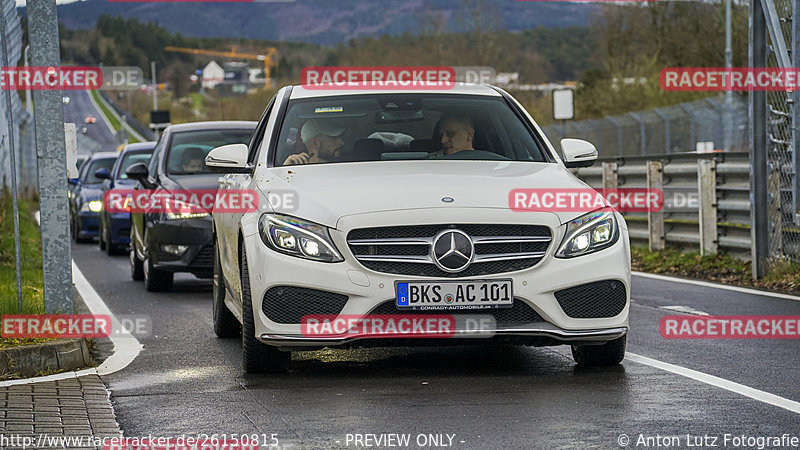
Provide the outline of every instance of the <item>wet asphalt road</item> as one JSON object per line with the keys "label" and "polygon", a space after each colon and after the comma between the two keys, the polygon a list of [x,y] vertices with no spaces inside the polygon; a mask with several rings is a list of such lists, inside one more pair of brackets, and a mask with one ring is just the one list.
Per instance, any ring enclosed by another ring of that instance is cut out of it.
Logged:
{"label": "wet asphalt road", "polygon": [[[89,91],[84,91],[76,90],[74,91],[63,91],[63,96],[70,98],[69,104],[64,105],[64,117],[65,123],[75,123],[77,128],[79,149],[77,153],[92,153],[96,151],[115,151],[118,144],[114,135],[103,120],[103,116],[94,106],[91,101]],[[93,124],[86,124],[85,120],[87,116],[93,116],[98,120]],[[86,135],[80,132],[84,126],[87,130]]]}
{"label": "wet asphalt road", "polygon": [[[284,448],[366,448],[347,440],[350,433],[408,433],[414,449],[418,435],[443,436],[443,444],[458,448],[619,448],[620,435],[626,435],[632,447],[641,439],[674,436],[681,447],[705,439],[706,447],[733,447],[736,441],[724,441],[724,436],[800,436],[800,415],[728,390],[626,359],[620,367],[589,370],[576,369],[567,347],[533,348],[471,347],[377,349],[296,353],[291,373],[278,375],[249,375],[242,373],[240,340],[215,338],[211,324],[210,282],[179,275],[172,293],[147,294],[142,283],[130,281],[127,256],[107,257],[94,244],[73,246],[73,259],[115,315],[144,314],[153,320],[153,336],[140,339],[145,349],[128,368],[103,378],[110,388],[117,418],[126,436],[170,436],[209,434],[274,434]],[[703,372],[800,402],[799,347],[796,340],[665,340],[659,335],[658,322],[662,316],[676,314],[661,307],[681,305],[712,314],[800,315],[800,302],[634,276],[628,352]]]}

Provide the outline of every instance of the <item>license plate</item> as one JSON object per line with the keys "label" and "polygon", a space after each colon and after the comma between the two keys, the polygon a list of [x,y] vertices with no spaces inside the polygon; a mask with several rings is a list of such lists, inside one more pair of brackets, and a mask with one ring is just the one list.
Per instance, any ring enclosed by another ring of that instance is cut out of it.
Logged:
{"label": "license plate", "polygon": [[511,307],[513,303],[512,279],[503,279],[499,280],[439,281],[395,281],[396,291],[396,305],[398,309],[419,310],[439,309],[444,310],[471,309],[481,309]]}

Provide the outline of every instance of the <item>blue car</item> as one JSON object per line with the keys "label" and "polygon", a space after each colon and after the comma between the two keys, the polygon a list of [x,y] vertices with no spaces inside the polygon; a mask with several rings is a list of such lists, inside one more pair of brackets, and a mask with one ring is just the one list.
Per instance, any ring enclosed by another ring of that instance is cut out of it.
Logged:
{"label": "blue car", "polygon": [[100,220],[100,213],[103,209],[102,198],[102,187],[103,179],[97,177],[97,172],[102,170],[109,171],[117,161],[118,153],[114,152],[99,152],[91,155],[83,164],[79,173],[79,178],[69,179],[69,205],[72,235],[75,242],[80,243],[90,242],[98,235]]}
{"label": "blue car", "polygon": [[[142,143],[128,144],[122,150],[116,163],[110,171],[96,173],[100,178],[104,178],[102,187],[103,199],[110,190],[132,190],[136,181],[127,178],[126,171],[131,165],[138,163],[148,164],[156,142],[144,142]],[[101,250],[105,250],[109,256],[127,250],[130,241],[130,229],[131,225],[129,212],[109,212],[108,208],[103,208],[100,217],[99,244]]]}

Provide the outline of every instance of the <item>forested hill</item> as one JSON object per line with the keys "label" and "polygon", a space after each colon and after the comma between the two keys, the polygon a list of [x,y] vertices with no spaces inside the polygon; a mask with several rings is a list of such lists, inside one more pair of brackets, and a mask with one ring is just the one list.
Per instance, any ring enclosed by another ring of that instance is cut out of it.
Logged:
{"label": "forested hill", "polygon": [[173,33],[199,37],[237,37],[269,40],[300,41],[329,45],[345,42],[353,38],[408,32],[414,34],[424,31],[455,32],[474,28],[477,20],[488,31],[516,31],[544,26],[548,28],[589,25],[590,16],[600,8],[594,3],[491,0],[301,0],[286,2],[217,2],[205,3],[113,2],[106,0],[85,0],[58,6],[59,20],[69,29],[92,29],[101,15],[118,16],[156,23]]}

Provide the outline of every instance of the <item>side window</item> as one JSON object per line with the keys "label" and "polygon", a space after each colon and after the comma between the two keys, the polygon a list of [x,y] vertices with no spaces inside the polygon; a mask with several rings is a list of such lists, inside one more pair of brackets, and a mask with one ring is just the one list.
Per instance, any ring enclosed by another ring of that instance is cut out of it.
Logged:
{"label": "side window", "polygon": [[153,152],[149,165],[148,172],[150,176],[154,178],[157,173],[158,166],[160,157],[163,149],[164,136],[163,134],[158,141]]}
{"label": "side window", "polygon": [[275,97],[273,97],[269,103],[256,128],[249,144],[248,164],[253,164],[257,158],[258,151],[263,141],[267,125],[272,112],[275,101]]}

